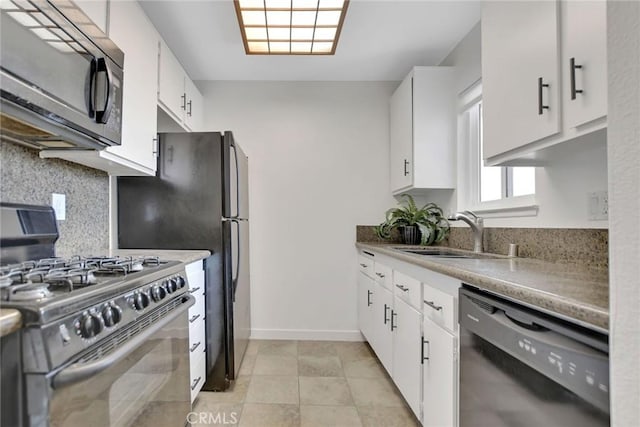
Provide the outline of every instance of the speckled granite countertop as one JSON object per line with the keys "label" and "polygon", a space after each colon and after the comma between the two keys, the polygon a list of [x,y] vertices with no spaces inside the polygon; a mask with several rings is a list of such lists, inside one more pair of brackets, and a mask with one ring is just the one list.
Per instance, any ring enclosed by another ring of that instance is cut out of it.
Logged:
{"label": "speckled granite countertop", "polygon": [[562,315],[607,332],[609,324],[609,301],[608,270],[569,264],[552,263],[524,258],[511,258],[505,257],[476,259],[427,257],[403,252],[392,249],[401,245],[395,244],[355,243],[357,248],[373,251],[456,278],[464,282],[558,314]]}
{"label": "speckled granite countertop", "polygon": [[131,256],[137,256],[150,255],[159,256],[162,260],[179,261],[187,264],[209,257],[212,252],[205,250],[167,250],[145,249],[117,249],[110,252],[110,255]]}
{"label": "speckled granite countertop", "polygon": [[12,309],[0,308],[0,337],[7,335],[15,331],[20,329],[22,326],[22,316],[18,310]]}

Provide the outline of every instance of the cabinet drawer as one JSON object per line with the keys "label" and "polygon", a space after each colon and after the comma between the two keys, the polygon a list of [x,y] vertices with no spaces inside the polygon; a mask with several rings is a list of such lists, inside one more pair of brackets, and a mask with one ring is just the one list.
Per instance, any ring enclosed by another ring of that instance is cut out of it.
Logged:
{"label": "cabinet drawer", "polygon": [[198,322],[202,322],[204,318],[205,312],[204,295],[199,294],[197,298],[196,296],[196,301],[194,305],[190,307],[188,312],[189,320],[190,325]]}
{"label": "cabinet drawer", "polygon": [[359,270],[362,272],[367,275],[371,277],[375,277],[374,274],[374,260],[370,258],[363,255],[358,255]]}
{"label": "cabinet drawer", "polygon": [[205,324],[203,319],[199,318],[197,320],[189,324],[189,347],[190,353],[198,353],[203,352],[206,344],[205,341]]}
{"label": "cabinet drawer", "polygon": [[397,271],[393,271],[393,289],[394,295],[403,300],[420,311],[421,305],[421,285],[420,281]]}
{"label": "cabinet drawer", "polygon": [[457,305],[455,297],[424,284],[423,293],[423,312],[425,317],[427,317],[437,324],[453,332],[457,331],[457,311],[456,309]]}
{"label": "cabinet drawer", "polygon": [[197,352],[196,354],[192,354],[190,358],[190,374],[191,402],[193,403],[204,383],[206,378],[206,358],[204,352]]}
{"label": "cabinet drawer", "polygon": [[376,262],[374,266],[374,272],[375,276],[374,277],[377,283],[390,290],[392,290],[392,271],[391,267],[386,266],[386,265]]}

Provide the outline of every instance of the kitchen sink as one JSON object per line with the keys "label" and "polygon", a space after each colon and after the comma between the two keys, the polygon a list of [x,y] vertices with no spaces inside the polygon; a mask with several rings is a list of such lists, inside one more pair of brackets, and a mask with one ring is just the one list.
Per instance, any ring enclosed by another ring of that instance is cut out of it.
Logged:
{"label": "kitchen sink", "polygon": [[442,258],[454,258],[471,259],[494,258],[502,258],[502,256],[493,254],[456,251],[438,248],[407,248],[397,247],[393,249],[412,254]]}

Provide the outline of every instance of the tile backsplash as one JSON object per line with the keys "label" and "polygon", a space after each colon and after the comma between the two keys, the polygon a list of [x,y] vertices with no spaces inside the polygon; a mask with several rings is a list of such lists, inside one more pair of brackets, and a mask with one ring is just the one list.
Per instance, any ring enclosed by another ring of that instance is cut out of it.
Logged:
{"label": "tile backsplash", "polygon": [[5,202],[44,205],[51,205],[52,192],[66,195],[66,220],[58,222],[60,238],[56,244],[56,255],[69,256],[76,254],[99,254],[108,248],[109,218],[109,179],[106,173],[62,160],[52,159],[40,159],[37,151],[0,140],[0,201]]}
{"label": "tile backsplash", "polygon": [[[484,240],[485,252],[507,255],[509,243],[515,243],[519,245],[519,256],[553,262],[560,262],[587,265],[600,268],[608,268],[608,229],[571,229],[549,228],[485,228]],[[469,227],[452,227],[448,238],[439,245],[468,250],[473,250],[473,237]],[[358,242],[377,243],[401,243],[401,238],[399,233],[394,234],[390,240],[383,240],[378,238],[373,231],[373,226],[359,225],[356,228],[356,238]]]}

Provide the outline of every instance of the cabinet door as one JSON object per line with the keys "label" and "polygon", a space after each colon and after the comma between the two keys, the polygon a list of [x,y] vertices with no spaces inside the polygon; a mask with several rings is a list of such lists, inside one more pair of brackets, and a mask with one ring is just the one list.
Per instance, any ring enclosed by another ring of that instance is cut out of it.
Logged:
{"label": "cabinet door", "polygon": [[122,145],[106,148],[109,152],[148,168],[152,171],[156,171],[157,97],[157,74],[158,60],[157,49],[159,37],[155,29],[138,3],[117,1],[110,4],[110,38],[125,52],[125,74],[123,92]]}
{"label": "cabinet door", "polygon": [[422,365],[421,354],[422,336],[421,332],[422,314],[397,297],[394,299],[393,324],[393,376],[394,381],[410,407],[420,420],[420,405],[422,398]]}
{"label": "cabinet door", "polygon": [[560,132],[560,97],[558,21],[558,5],[557,1],[494,1],[482,2],[482,66],[483,100],[483,155],[485,159],[501,154]]}
{"label": "cabinet door", "polygon": [[425,317],[423,326],[424,334],[424,341],[423,390],[423,411],[424,415],[423,426],[430,426],[439,427],[456,425],[457,413],[457,339],[452,335]]}
{"label": "cabinet door", "polygon": [[411,186],[413,181],[413,89],[412,91],[413,79],[410,74],[395,91],[390,100],[390,181],[391,191],[394,192]]}
{"label": "cabinet door", "polygon": [[358,274],[358,322],[360,330],[370,344],[373,346],[374,330],[374,311],[373,304],[375,299],[374,292],[374,284],[373,280],[364,274],[360,272]]}
{"label": "cabinet door", "polygon": [[564,93],[566,120],[567,127],[574,128],[607,115],[607,65],[606,42],[606,0],[588,1],[562,1],[561,20],[563,47],[563,55],[562,64],[564,83]]}
{"label": "cabinet door", "polygon": [[391,320],[393,305],[393,296],[391,292],[380,284],[376,282],[374,290],[375,295],[374,308],[374,339],[375,345],[374,350],[379,359],[389,374],[392,375],[393,363],[393,333],[391,329]]}
{"label": "cabinet door", "polygon": [[191,79],[185,76],[185,89],[187,100],[187,104],[185,114],[185,124],[191,131],[196,132],[200,131],[202,129],[203,111],[202,112],[203,104],[202,96],[197,88]]}
{"label": "cabinet door", "polygon": [[185,73],[180,63],[163,40],[160,41],[159,65],[159,77],[158,100],[159,105],[179,123],[182,124],[184,120],[184,113],[186,108],[185,79]]}

